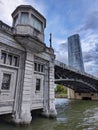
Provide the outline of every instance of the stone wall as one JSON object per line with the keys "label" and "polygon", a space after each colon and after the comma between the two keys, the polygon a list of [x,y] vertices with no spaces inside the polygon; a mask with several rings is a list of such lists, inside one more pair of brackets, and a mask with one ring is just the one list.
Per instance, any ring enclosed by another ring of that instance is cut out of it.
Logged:
{"label": "stone wall", "polygon": [[98,94],[96,93],[91,92],[89,93],[84,93],[80,92],[82,93],[78,93],[76,92],[75,94],[74,90],[70,89],[68,90],[69,92],[69,99],[81,99],[79,100],[85,99],[98,100]]}

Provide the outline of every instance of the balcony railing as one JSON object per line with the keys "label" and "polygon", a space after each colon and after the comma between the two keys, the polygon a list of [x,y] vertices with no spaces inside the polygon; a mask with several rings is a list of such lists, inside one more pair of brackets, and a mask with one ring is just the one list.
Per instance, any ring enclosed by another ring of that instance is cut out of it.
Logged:
{"label": "balcony railing", "polygon": [[2,30],[10,34],[13,34],[13,28],[6,24],[1,21],[0,22],[0,30]]}

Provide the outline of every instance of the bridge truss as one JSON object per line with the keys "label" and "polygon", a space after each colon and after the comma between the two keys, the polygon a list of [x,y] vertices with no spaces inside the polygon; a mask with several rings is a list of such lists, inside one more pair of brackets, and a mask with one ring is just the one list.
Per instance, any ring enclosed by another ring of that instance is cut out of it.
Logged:
{"label": "bridge truss", "polygon": [[88,92],[98,93],[98,78],[95,77],[91,75],[84,72],[79,71],[61,62],[57,61],[55,61],[55,83],[57,84],[61,84],[67,87],[72,89],[76,92],[81,93],[90,93]]}

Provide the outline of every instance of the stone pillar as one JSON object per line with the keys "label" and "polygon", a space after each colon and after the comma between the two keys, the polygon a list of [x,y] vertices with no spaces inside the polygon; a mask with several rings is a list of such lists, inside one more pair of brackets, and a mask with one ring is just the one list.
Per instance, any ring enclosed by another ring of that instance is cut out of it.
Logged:
{"label": "stone pillar", "polygon": [[54,103],[55,99],[54,88],[55,88],[54,77],[54,61],[52,61],[51,63],[50,61],[49,68],[49,116],[53,118],[57,116],[57,114],[55,106],[55,101]]}
{"label": "stone pillar", "polygon": [[21,99],[20,104],[18,104],[20,107],[20,111],[19,116],[15,116],[19,118],[16,118],[13,116],[14,119],[13,119],[15,123],[20,124],[30,124],[31,120],[32,120],[31,113],[31,108],[30,110],[31,106],[31,89],[33,82],[34,66],[33,68],[34,62],[33,64],[34,58],[34,57],[31,52],[27,51],[26,55],[25,64],[24,76],[23,89],[22,88],[21,95],[22,95],[20,101]]}
{"label": "stone pillar", "polygon": [[69,100],[71,98],[70,93],[70,88],[67,88],[68,98]]}
{"label": "stone pillar", "polygon": [[43,99],[44,97],[44,106],[43,110],[42,115],[43,116],[48,118],[49,116],[49,63],[48,61],[45,65],[45,75],[44,79],[45,77],[44,82],[45,80],[43,88],[44,92]]}
{"label": "stone pillar", "polygon": [[54,118],[58,115],[57,114],[55,107],[55,101],[54,103],[55,99],[54,88],[55,88],[54,79],[54,61],[52,62],[47,62],[47,64],[45,68],[45,78],[44,93],[44,107],[42,115],[46,117],[49,117]]}
{"label": "stone pillar", "polygon": [[23,93],[22,101],[21,110],[21,121],[24,123],[29,124],[31,121],[32,117],[31,116],[31,112],[30,108],[31,104],[31,90],[33,89],[31,89],[33,82],[34,66],[33,68],[34,65],[33,60],[34,62],[34,57],[31,52],[27,52],[27,54],[25,64],[25,71],[24,78]]}

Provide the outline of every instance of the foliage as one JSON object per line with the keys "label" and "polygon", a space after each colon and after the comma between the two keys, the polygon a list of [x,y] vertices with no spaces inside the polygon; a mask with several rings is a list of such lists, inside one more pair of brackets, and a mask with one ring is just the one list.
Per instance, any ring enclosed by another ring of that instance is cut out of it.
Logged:
{"label": "foliage", "polygon": [[58,84],[56,88],[55,89],[55,94],[67,94],[67,88],[65,86],[61,85]]}

